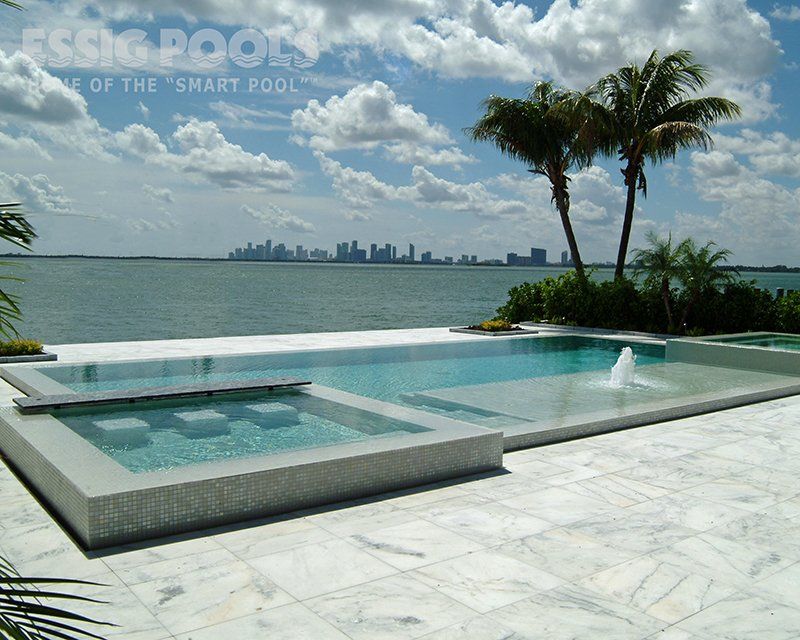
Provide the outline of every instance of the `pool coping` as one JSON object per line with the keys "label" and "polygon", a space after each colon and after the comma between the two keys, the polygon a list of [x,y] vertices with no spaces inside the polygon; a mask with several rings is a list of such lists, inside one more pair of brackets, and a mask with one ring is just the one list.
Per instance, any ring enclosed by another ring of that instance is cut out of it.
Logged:
{"label": "pool coping", "polygon": [[677,360],[692,363],[792,375],[800,375],[800,351],[794,350],[778,349],[755,345],[748,345],[725,342],[720,340],[732,338],[782,335],[796,337],[798,335],[774,332],[748,332],[722,335],[678,338],[666,341],[666,361]]}
{"label": "pool coping", "polygon": [[87,550],[195,530],[342,501],[500,468],[503,450],[502,432],[312,384],[295,390],[322,401],[341,405],[353,410],[419,426],[426,431],[251,457],[202,463],[164,471],[137,473],[127,470],[50,414],[23,414],[11,406],[0,408],[0,443],[6,457],[27,480]]}

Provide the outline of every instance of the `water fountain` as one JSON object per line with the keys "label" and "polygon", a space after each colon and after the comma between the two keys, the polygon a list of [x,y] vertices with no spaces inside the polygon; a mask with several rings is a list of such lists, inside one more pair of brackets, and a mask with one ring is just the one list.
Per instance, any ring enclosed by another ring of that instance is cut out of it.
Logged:
{"label": "water fountain", "polygon": [[636,357],[630,347],[624,347],[621,352],[616,364],[612,367],[610,385],[616,388],[633,385],[635,374],[635,365]]}

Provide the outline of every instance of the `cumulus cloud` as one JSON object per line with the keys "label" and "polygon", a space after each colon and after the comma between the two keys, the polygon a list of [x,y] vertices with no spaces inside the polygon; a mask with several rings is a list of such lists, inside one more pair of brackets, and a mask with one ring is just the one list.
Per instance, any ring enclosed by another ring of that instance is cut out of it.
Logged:
{"label": "cumulus cloud", "polygon": [[149,107],[148,107],[140,100],[137,105],[137,109],[145,120],[148,120],[151,112]]}
{"label": "cumulus cloud", "polygon": [[137,233],[149,232],[166,231],[174,229],[180,226],[169,211],[160,208],[161,216],[155,219],[135,218],[126,220],[128,226]]}
{"label": "cumulus cloud", "polygon": [[800,139],[794,139],[779,131],[767,133],[743,128],[736,136],[717,136],[716,147],[719,151],[727,151],[734,154],[745,156],[754,170],[761,175],[779,175],[796,178],[800,178]]}
{"label": "cumulus cloud", "polygon": [[396,94],[383,82],[375,81],[354,86],[343,96],[334,95],[324,103],[312,99],[305,108],[294,110],[291,117],[292,126],[297,133],[293,139],[300,144],[305,144],[315,150],[328,153],[348,149],[374,149],[382,145],[388,159],[407,164],[459,166],[476,160],[455,146],[448,130],[440,123],[431,123],[426,115],[415,110],[412,105],[398,102]]}
{"label": "cumulus cloud", "polygon": [[259,221],[275,229],[279,229],[301,233],[314,233],[316,230],[313,224],[304,220],[273,204],[267,203],[265,209],[257,209],[247,205],[241,207],[242,212]]}
{"label": "cumulus cloud", "polygon": [[787,21],[800,21],[800,6],[794,5],[776,5],[770,14],[775,19]]}
{"label": "cumulus cloud", "polygon": [[720,244],[734,250],[737,262],[760,261],[766,246],[775,254],[796,255],[796,248],[800,242],[800,189],[792,189],[760,176],[749,168],[738,162],[731,152],[715,150],[707,153],[695,152],[691,155],[691,172],[696,190],[701,199],[721,205],[719,216],[709,216],[683,211],[676,216],[676,224],[680,232],[702,238],[711,237]]}
{"label": "cumulus cloud", "polygon": [[49,178],[43,174],[38,174],[30,177],[19,174],[11,175],[0,171],[0,190],[4,195],[5,199],[23,203],[25,210],[34,213],[63,214],[73,214],[73,203],[64,193],[63,188],[50,182]]}
{"label": "cumulus cloud", "polygon": [[146,183],[142,185],[142,190],[148,198],[156,202],[169,203],[174,203],[172,192],[169,188],[163,188],[155,187]]}
{"label": "cumulus cloud", "polygon": [[280,130],[289,130],[291,127],[289,123],[290,116],[280,111],[271,109],[259,109],[225,101],[214,101],[207,106],[214,112],[218,122],[228,127],[240,129],[269,131]]}
{"label": "cumulus cloud", "polygon": [[482,182],[458,183],[438,177],[421,165],[412,168],[410,185],[394,186],[382,181],[369,171],[360,171],[347,167],[317,151],[315,155],[323,172],[331,178],[334,191],[348,204],[357,209],[369,208],[388,201],[400,201],[414,204],[419,207],[472,213],[482,217],[497,217],[518,215],[525,211],[525,204],[517,200],[506,200],[490,192]]}
{"label": "cumulus cloud", "polygon": [[[488,77],[524,83],[544,76],[578,87],[632,59],[642,60],[654,47],[664,50],[687,48],[696,52],[700,60],[714,68],[726,86],[732,84],[744,90],[753,82],[771,73],[782,51],[772,36],[768,20],[741,0],[665,0],[648,4],[647,11],[642,11],[641,4],[624,0],[556,0],[539,15],[527,4],[486,0],[407,0],[403,2],[360,2],[346,6],[333,0],[285,0],[261,4],[237,0],[185,4],[179,0],[141,0],[134,5],[126,0],[110,0],[96,7],[115,19],[179,14],[193,20],[205,19],[231,25],[252,24],[284,25],[288,30],[310,28],[319,31],[322,49],[354,58],[353,50],[361,46],[407,59],[414,64],[448,78]],[[794,16],[794,7],[776,9],[777,17]]]}
{"label": "cumulus cloud", "polygon": [[9,153],[17,153],[29,156],[38,156],[45,160],[52,160],[51,156],[38,142],[31,138],[25,136],[13,137],[3,132],[0,132],[0,150]]}
{"label": "cumulus cloud", "polygon": [[148,163],[160,165],[199,180],[205,181],[227,189],[246,189],[276,191],[288,191],[297,177],[294,168],[286,161],[272,159],[264,153],[253,154],[226,139],[216,123],[191,118],[171,135],[170,140],[176,148],[176,152],[170,151],[155,131],[141,124],[129,125],[115,135],[116,146],[123,151],[143,159]]}
{"label": "cumulus cloud", "polygon": [[49,124],[60,124],[88,119],[87,103],[81,95],[41,68],[28,56],[18,51],[9,57],[0,49],[0,113],[30,121],[43,122]]}
{"label": "cumulus cloud", "polygon": [[400,140],[428,144],[447,144],[452,142],[450,135],[441,124],[430,124],[426,115],[415,111],[411,105],[398,103],[396,95],[384,82],[375,81],[370,84],[362,84],[353,88],[342,97],[334,95],[323,104],[316,100],[311,100],[305,109],[297,109],[292,114],[292,124],[295,130],[309,134],[308,144],[313,149],[328,152],[354,148],[365,149],[373,148],[383,142]]}

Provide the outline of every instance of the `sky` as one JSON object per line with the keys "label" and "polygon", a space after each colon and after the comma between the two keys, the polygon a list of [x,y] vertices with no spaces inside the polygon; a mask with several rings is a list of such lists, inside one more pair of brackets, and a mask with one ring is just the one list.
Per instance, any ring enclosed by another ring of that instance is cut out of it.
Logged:
{"label": "sky", "polygon": [[[39,233],[37,253],[224,257],[234,247],[267,240],[332,250],[337,242],[416,244],[417,255],[429,249],[435,256],[477,254],[482,260],[543,246],[553,261],[567,245],[545,181],[486,145],[473,143],[462,132],[480,116],[481,101],[491,94],[521,97],[533,82],[544,79],[578,90],[630,61],[643,62],[652,50],[690,49],[713,73],[706,93],[735,99],[744,110],[741,120],[715,128],[713,149],[688,151],[662,166],[648,168],[648,197],[638,200],[631,247],[643,246],[646,231],[715,242],[732,250],[735,264],[800,264],[800,5],[740,0],[556,0],[552,2],[503,2],[488,0],[269,0],[103,0],[27,1],[22,12],[0,6],[0,201],[23,201]],[[584,260],[605,261],[615,257],[625,202],[618,160],[599,159],[591,168],[572,174],[572,217]]]}

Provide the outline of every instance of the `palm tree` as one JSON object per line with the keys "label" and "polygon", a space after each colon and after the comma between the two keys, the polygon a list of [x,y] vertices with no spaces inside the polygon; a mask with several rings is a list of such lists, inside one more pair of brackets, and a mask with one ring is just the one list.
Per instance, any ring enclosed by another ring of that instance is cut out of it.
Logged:
{"label": "palm tree", "polygon": [[688,241],[687,239],[677,245],[673,244],[671,231],[666,239],[659,237],[654,231],[649,231],[645,236],[650,247],[635,250],[633,256],[637,275],[645,273],[645,284],[649,286],[657,286],[660,290],[668,321],[668,331],[672,331],[674,326],[671,301],[671,283],[673,279],[679,278]]}
{"label": "palm tree", "polygon": [[[32,241],[37,237],[33,228],[20,210],[20,203],[5,203],[0,205],[0,240],[4,240],[29,251]],[[19,300],[17,296],[0,289],[0,334],[10,338],[18,335],[14,323],[21,320],[21,311],[19,307]],[[0,281],[18,281],[21,279],[11,276],[0,276]],[[10,262],[0,262],[0,266],[11,266]]]}
{"label": "palm tree", "polygon": [[564,118],[556,107],[565,100],[575,96],[572,92],[555,87],[551,82],[537,82],[530,90],[526,99],[507,98],[491,95],[482,104],[486,112],[473,127],[465,129],[465,133],[474,141],[487,141],[492,143],[504,154],[513,159],[523,161],[530,167],[529,172],[547,177],[551,186],[552,200],[559,213],[576,272],[584,279],[584,268],[569,215],[570,203],[568,171],[573,168],[579,169],[588,165],[591,160],[591,155],[583,143],[582,126],[577,120]]}
{"label": "palm tree", "polygon": [[580,118],[590,117],[595,125],[596,147],[607,156],[618,155],[625,165],[622,171],[627,192],[625,211],[614,278],[621,278],[624,272],[635,207],[636,193],[640,189],[647,196],[647,182],[644,170],[647,161],[656,164],[675,157],[679,150],[697,147],[706,149],[713,143],[708,129],[721,120],[731,120],[740,115],[740,107],[732,101],[718,97],[689,98],[707,85],[709,74],[707,68],[695,62],[691,51],[679,50],[661,57],[655,49],[642,67],[630,64],[602,78],[573,103]]}
{"label": "palm tree", "polygon": [[22,6],[19,4],[10,0],[0,0],[0,4],[7,6],[8,6],[15,9],[22,10]]}
{"label": "palm tree", "polygon": [[737,271],[724,271],[719,268],[731,254],[731,250],[723,249],[715,249],[717,245],[713,242],[707,242],[703,247],[698,247],[692,239],[688,239],[681,243],[682,249],[681,264],[678,274],[678,278],[689,297],[681,319],[681,325],[685,330],[691,310],[702,299],[703,295],[723,285],[735,281],[734,274],[739,275]]}

